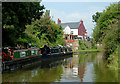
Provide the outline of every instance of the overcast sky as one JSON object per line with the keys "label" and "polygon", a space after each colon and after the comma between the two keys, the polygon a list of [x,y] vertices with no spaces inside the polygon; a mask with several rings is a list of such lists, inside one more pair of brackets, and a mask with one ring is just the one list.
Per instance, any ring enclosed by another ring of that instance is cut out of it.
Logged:
{"label": "overcast sky", "polygon": [[97,12],[102,12],[106,7],[110,5],[110,3],[113,3],[113,1],[115,2],[115,1],[117,2],[118,0],[85,0],[83,1],[85,2],[81,2],[84,0],[81,1],[82,0],[42,0],[42,1],[41,5],[42,3],[46,8],[46,9],[50,10],[50,16],[54,17],[51,19],[54,20],[57,24],[57,21],[58,17],[61,21],[61,23],[70,22],[78,22],[82,19],[84,23],[84,25],[86,29],[89,36],[93,35],[92,34],[92,29],[93,29],[95,25],[96,24],[92,22],[92,15],[96,13]]}

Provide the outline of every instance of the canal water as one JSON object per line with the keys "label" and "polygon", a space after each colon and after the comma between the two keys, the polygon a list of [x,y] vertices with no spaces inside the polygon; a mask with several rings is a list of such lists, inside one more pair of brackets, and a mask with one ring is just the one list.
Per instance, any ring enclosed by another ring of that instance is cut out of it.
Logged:
{"label": "canal water", "polygon": [[106,67],[106,63],[104,62],[103,57],[101,53],[88,53],[84,54],[78,53],[80,54],[73,54],[73,56],[65,58],[58,59],[56,60],[52,59],[41,62],[42,61],[37,62],[27,66],[22,69],[11,71],[12,72],[2,74],[2,82],[117,82],[118,80],[118,72],[117,72]]}

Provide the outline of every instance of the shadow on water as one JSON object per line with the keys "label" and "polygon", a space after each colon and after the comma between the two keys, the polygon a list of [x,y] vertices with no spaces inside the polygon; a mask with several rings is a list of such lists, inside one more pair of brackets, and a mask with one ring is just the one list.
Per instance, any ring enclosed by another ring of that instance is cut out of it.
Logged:
{"label": "shadow on water", "polygon": [[12,71],[13,72],[3,74],[2,77],[3,82],[117,82],[118,80],[118,73],[113,70],[111,70],[105,66],[105,63],[102,57],[102,53],[88,53],[86,54],[74,54],[72,55],[74,56],[65,58],[57,59],[51,59],[37,62],[20,70]]}
{"label": "shadow on water", "polygon": [[8,73],[4,73],[2,76],[2,81],[5,82],[53,82],[60,79],[60,77],[63,71],[62,68],[62,66],[66,64],[72,60],[72,57],[68,56],[70,57],[64,58],[54,59],[50,59],[42,61],[39,61],[30,65],[28,65],[19,70],[15,70]]}

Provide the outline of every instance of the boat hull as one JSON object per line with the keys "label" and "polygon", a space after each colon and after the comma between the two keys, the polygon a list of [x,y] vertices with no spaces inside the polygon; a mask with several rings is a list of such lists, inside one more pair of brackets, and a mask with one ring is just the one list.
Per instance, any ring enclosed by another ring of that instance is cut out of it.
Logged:
{"label": "boat hull", "polygon": [[66,53],[62,52],[60,53],[52,53],[43,55],[41,54],[42,55],[33,56],[29,56],[25,58],[17,59],[9,61],[6,61],[2,62],[2,69],[3,73],[5,71],[11,70],[14,70],[14,68],[21,68],[25,65],[36,62],[36,61],[40,61],[50,59],[63,58],[63,57],[72,56],[73,52],[64,52]]}

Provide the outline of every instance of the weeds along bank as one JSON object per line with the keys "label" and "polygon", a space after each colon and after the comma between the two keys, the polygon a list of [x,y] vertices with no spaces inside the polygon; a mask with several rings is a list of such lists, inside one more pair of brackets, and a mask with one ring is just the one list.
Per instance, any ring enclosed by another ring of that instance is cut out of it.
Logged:
{"label": "weeds along bank", "polygon": [[92,39],[89,41],[78,40],[79,44],[79,49],[73,52],[99,52],[100,50],[101,49],[97,49],[96,45]]}
{"label": "weeds along bank", "polygon": [[98,12],[94,15],[91,17],[93,17],[93,21],[96,22],[96,26],[93,31],[93,36],[96,43],[104,44],[103,45],[104,51],[104,55],[107,61],[109,67],[118,68],[118,60],[119,56],[118,54],[120,39],[120,31],[119,24],[120,24],[118,20],[120,19],[120,14],[119,16],[120,12],[119,10],[120,8],[120,3],[112,3],[114,4],[110,4],[110,6],[109,6],[104,10],[102,11],[104,12]]}

